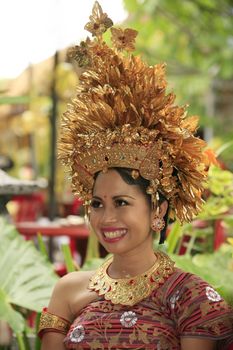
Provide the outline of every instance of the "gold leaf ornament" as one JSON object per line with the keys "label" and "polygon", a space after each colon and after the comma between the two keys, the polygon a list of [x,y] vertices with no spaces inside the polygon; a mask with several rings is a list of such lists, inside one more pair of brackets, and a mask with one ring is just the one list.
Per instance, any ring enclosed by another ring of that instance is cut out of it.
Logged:
{"label": "gold leaf ornament", "polygon": [[97,1],[95,1],[92,11],[92,13],[89,18],[91,20],[85,25],[84,29],[85,29],[91,33],[92,35],[97,37],[102,35],[109,28],[113,25],[113,23],[106,13],[103,13],[103,11],[101,7]]}
{"label": "gold leaf ornament", "polygon": [[77,45],[74,47],[69,49],[67,55],[69,59],[77,61],[79,67],[83,67],[87,66],[90,62],[90,58],[88,48],[88,41],[83,41],[79,44],[81,45]]}
{"label": "gold leaf ornament", "polygon": [[129,28],[125,29],[117,28],[111,28],[112,38],[111,36],[112,42],[114,47],[118,50],[134,51],[135,49],[135,40],[138,33],[137,31]]}

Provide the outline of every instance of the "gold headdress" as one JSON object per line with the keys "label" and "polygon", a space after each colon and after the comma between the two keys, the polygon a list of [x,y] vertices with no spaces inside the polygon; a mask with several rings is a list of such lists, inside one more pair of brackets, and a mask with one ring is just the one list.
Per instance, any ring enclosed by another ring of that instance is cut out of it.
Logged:
{"label": "gold headdress", "polygon": [[154,200],[158,197],[158,193],[162,193],[168,200],[173,213],[181,222],[190,220],[200,211],[202,202],[201,194],[203,190],[202,183],[206,176],[206,157],[203,151],[205,142],[194,136],[198,120],[195,116],[187,118],[185,107],[180,107],[174,104],[175,95],[171,93],[166,94],[165,65],[148,66],[140,57],[129,54],[134,48],[134,42],[137,34],[136,30],[128,29],[111,28],[113,49],[103,41],[103,33],[112,26],[112,22],[102,10],[99,4],[95,2],[90,20],[85,27],[94,36],[92,40],[88,38],[72,49],[69,54],[84,70],[79,79],[76,96],[72,101],[63,117],[61,132],[60,149],[60,159],[71,168],[73,190],[78,196],[86,201],[90,199],[94,181],[93,177],[95,173],[113,167],[123,167],[135,169],[146,179],[150,180],[150,186],[148,190]]}

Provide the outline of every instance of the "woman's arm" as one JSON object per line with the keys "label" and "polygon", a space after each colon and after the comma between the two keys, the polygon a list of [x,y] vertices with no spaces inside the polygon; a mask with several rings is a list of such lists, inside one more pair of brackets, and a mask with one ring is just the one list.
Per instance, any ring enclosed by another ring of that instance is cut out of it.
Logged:
{"label": "woman's arm", "polygon": [[[73,316],[70,307],[70,302],[72,298],[72,294],[70,292],[72,289],[73,279],[70,275],[66,275],[58,281],[54,289],[48,308],[48,312],[59,317],[63,318],[68,321],[72,322]],[[65,334],[50,330],[49,331],[45,331],[42,337],[42,345],[41,350],[50,350],[54,349],[59,350],[64,350],[65,346],[63,345],[63,341],[65,337]]]}
{"label": "woman's arm", "polygon": [[[64,328],[67,328],[67,321],[71,323],[80,310],[96,298],[96,293],[91,292],[87,287],[89,282],[90,277],[93,273],[93,271],[80,271],[70,273],[61,278],[57,283],[55,287],[47,310],[49,314],[55,315],[65,320]],[[63,341],[66,335],[64,334],[53,332],[48,328],[48,332],[44,332],[42,339],[42,345],[41,350],[64,350],[65,346],[63,345]]]}
{"label": "woman's arm", "polygon": [[54,349],[59,350],[64,350],[66,349],[63,343],[63,341],[65,337],[65,335],[57,333],[49,332],[43,335],[42,341],[42,345],[41,350],[50,350]]}
{"label": "woman's arm", "polygon": [[181,338],[181,350],[215,350],[216,348],[216,343],[214,340],[204,339],[195,338],[187,337],[183,338],[185,337]]}

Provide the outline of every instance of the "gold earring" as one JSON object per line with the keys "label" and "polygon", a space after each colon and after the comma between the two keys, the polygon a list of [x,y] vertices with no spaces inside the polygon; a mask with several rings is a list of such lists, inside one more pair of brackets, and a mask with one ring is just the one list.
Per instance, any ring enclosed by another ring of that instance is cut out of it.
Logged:
{"label": "gold earring", "polygon": [[159,207],[158,207],[155,215],[152,221],[151,225],[151,229],[156,232],[158,232],[162,231],[165,226],[165,222],[163,218],[159,214]]}

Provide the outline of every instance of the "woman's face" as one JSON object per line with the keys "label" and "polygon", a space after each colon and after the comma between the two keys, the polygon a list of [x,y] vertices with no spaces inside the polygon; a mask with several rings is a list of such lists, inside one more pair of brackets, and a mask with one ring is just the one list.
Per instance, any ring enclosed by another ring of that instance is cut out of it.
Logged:
{"label": "woman's face", "polygon": [[116,170],[109,170],[105,173],[100,173],[96,180],[93,191],[93,197],[91,203],[90,222],[92,227],[96,233],[100,242],[108,252],[116,254],[126,254],[134,251],[136,253],[152,247],[152,236],[150,232],[150,226],[152,217],[152,213],[147,199],[138,186],[127,184]]}

